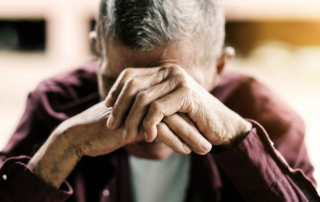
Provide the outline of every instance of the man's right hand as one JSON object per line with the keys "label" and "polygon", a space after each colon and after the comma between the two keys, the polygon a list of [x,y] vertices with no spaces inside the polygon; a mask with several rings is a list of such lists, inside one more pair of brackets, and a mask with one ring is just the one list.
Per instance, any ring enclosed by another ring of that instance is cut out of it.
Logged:
{"label": "man's right hand", "polygon": [[[93,157],[108,154],[128,144],[129,144],[141,141],[145,141],[143,127],[141,127],[138,134],[133,139],[123,138],[122,133],[125,126],[121,126],[115,130],[111,130],[106,127],[106,123],[110,115],[111,109],[106,107],[103,102],[101,102],[81,113],[61,123],[49,137],[45,143],[29,162],[28,167],[37,175],[47,183],[55,187],[59,188],[60,186],[74,168],[79,160],[84,156],[89,156]],[[168,130],[159,130],[157,135],[160,140],[167,140],[166,142],[169,147],[175,151],[182,154],[189,154],[192,150],[181,139],[174,135],[168,139]],[[194,132],[199,133],[198,129],[192,124],[189,125],[190,119],[182,114],[174,114],[169,122],[179,128],[183,128]],[[163,122],[162,125],[167,127]]]}
{"label": "man's right hand", "polygon": [[110,153],[119,148],[131,143],[144,140],[143,132],[140,131],[136,138],[130,142],[126,142],[121,135],[123,130],[123,126],[116,130],[109,130],[106,126],[106,122],[109,117],[112,108],[106,108],[103,102],[97,104],[85,111],[70,119],[66,121],[66,123],[61,124],[60,129],[55,131],[61,134],[72,143],[77,150],[77,154],[80,158],[83,156],[89,156],[93,157],[102,155]]}
{"label": "man's right hand", "polygon": [[[122,126],[116,130],[109,130],[106,126],[106,122],[110,114],[111,108],[106,108],[103,102],[97,104],[85,111],[65,121],[58,126],[55,131],[51,134],[46,142],[32,158],[28,163],[28,167],[37,175],[47,183],[55,187],[59,188],[63,182],[74,168],[82,156],[97,156],[107,154],[129,143],[124,141],[121,135],[123,130]],[[140,133],[133,142],[144,140],[143,132]]]}

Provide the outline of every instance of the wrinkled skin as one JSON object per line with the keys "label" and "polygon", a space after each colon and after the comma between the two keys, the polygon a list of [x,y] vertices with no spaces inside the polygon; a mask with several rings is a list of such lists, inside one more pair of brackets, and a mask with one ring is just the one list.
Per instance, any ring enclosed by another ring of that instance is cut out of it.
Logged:
{"label": "wrinkled skin", "polygon": [[211,149],[211,145],[229,145],[231,141],[244,130],[250,130],[250,124],[226,107],[209,93],[215,86],[226,62],[233,56],[233,49],[226,49],[211,69],[197,66],[195,50],[191,43],[185,42],[168,47],[160,48],[147,52],[140,53],[127,48],[116,42],[108,43],[107,56],[105,62],[101,63],[98,74],[101,97],[106,98],[105,103],[107,107],[113,107],[112,115],[108,120],[108,129],[115,129],[123,125],[125,129],[122,135],[125,141],[131,142],[141,130],[145,133],[145,141],[125,145],[126,150],[133,155],[144,158],[160,159],[165,158],[175,151],[186,155],[191,150],[199,154],[205,154]]}

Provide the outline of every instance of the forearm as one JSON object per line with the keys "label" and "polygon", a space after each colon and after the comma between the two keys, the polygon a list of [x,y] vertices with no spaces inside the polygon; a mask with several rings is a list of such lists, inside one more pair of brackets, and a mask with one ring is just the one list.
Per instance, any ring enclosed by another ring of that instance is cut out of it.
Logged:
{"label": "forearm", "polygon": [[54,187],[59,188],[63,182],[69,175],[76,165],[80,158],[77,154],[77,149],[75,144],[71,143],[68,139],[72,135],[67,130],[63,130],[60,125],[50,136],[45,143],[32,158],[29,162],[28,166],[31,170],[48,184],[52,185]]}
{"label": "forearm", "polygon": [[[316,191],[309,180],[302,175],[298,175],[291,170],[283,159],[279,156],[277,154],[276,150],[272,147],[269,139],[262,127],[255,122],[251,121],[254,127],[247,137],[237,146],[221,153],[213,153],[214,156],[217,163],[227,176],[231,182],[235,185],[245,201],[259,200],[268,201],[308,201],[307,197],[305,192],[302,192],[302,188],[308,191],[308,197],[317,197]],[[293,178],[299,182],[299,185],[293,182]]]}

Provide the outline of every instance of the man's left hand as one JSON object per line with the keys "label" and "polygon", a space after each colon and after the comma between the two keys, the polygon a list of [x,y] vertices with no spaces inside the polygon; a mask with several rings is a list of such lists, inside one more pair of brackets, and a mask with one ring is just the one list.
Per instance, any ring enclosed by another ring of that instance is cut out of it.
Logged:
{"label": "man's left hand", "polygon": [[[177,65],[167,65],[166,67],[144,68],[128,68],[122,72],[109,92],[105,102],[107,107],[114,106],[107,123],[108,129],[115,129],[119,127],[124,123],[124,129],[123,138],[130,140],[135,138],[138,133],[139,128],[142,124],[145,132],[145,138],[147,142],[151,142],[156,139],[158,130],[168,126],[171,131],[177,135],[198,154],[205,154],[211,150],[211,145],[230,147],[232,142],[242,134],[249,132],[252,127],[250,123],[228,108],[212,95],[191,77],[184,69]],[[178,127],[170,122],[178,122],[190,125],[195,124],[201,134],[197,134],[198,131],[187,130],[191,127]],[[181,113],[187,114],[191,120],[181,118],[177,113],[181,115]]]}

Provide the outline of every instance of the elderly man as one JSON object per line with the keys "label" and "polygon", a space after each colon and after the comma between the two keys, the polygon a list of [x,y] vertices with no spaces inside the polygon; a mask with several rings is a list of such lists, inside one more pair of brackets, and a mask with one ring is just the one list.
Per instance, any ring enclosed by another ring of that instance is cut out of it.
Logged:
{"label": "elderly man", "polygon": [[[236,74],[222,73],[227,61],[232,57],[232,48],[222,50],[224,38],[224,20],[223,11],[218,0],[129,0],[101,0],[97,27],[97,37],[93,39],[99,59],[73,71],[42,82],[29,96],[25,113],[15,133],[1,154],[2,160],[0,190],[1,201],[119,201],[123,202],[242,201],[315,201],[319,199],[314,186],[313,169],[309,161],[304,143],[304,126],[300,118],[285,104],[265,87],[254,79]],[[34,146],[46,141],[36,153]],[[26,156],[35,153],[32,158]]]}

